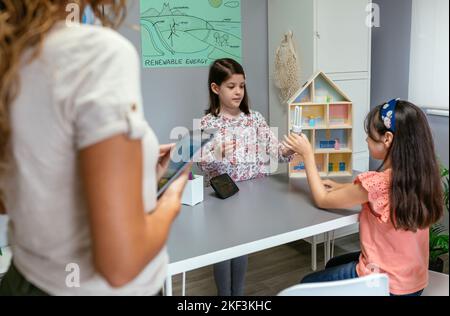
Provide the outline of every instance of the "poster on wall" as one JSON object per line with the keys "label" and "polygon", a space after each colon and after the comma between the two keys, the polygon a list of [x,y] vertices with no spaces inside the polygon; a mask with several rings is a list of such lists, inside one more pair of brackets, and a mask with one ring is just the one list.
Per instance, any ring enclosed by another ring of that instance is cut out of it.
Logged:
{"label": "poster on wall", "polygon": [[140,0],[140,15],[142,46],[142,59],[144,68],[202,67],[210,65],[212,61],[221,58],[232,58],[242,63],[241,0]]}

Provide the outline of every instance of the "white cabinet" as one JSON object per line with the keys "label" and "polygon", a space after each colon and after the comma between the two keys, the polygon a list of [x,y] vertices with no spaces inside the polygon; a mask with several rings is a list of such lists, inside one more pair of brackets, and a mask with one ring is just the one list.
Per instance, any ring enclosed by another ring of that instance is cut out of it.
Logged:
{"label": "white cabinet", "polygon": [[300,62],[300,81],[304,83],[317,72],[322,71],[335,81],[338,86],[347,94],[354,103],[353,110],[354,114],[353,123],[354,127],[353,140],[354,158],[353,165],[356,170],[367,171],[369,166],[369,157],[364,126],[364,120],[370,108],[370,79],[371,57],[371,30],[366,24],[369,14],[367,10],[372,1],[369,0],[268,0],[269,46],[269,67],[270,75],[269,100],[270,124],[274,127],[278,127],[280,136],[287,133],[288,114],[286,110],[287,106],[280,102],[277,89],[273,81],[275,53],[285,33],[289,30],[293,31]]}
{"label": "white cabinet", "polygon": [[317,43],[317,69],[326,73],[359,72],[369,72],[369,55],[368,53],[370,45],[366,22],[367,14],[366,9],[370,1],[364,0],[316,0],[317,33],[316,31]]}

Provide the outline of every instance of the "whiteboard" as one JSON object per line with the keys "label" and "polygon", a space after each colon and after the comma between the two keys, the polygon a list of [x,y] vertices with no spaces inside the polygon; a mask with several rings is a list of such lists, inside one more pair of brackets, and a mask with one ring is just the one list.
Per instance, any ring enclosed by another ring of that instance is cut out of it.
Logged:
{"label": "whiteboard", "polygon": [[410,101],[424,108],[444,110],[448,111],[449,107],[449,0],[413,0],[412,15],[411,49],[409,93],[409,97]]}

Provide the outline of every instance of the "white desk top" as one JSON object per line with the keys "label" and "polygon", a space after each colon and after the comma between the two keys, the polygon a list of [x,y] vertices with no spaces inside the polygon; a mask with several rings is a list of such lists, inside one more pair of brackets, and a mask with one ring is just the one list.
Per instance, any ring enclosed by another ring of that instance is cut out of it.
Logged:
{"label": "white desk top", "polygon": [[[288,179],[287,175],[278,175],[270,177],[239,183],[240,193],[226,200],[217,199],[212,189],[206,189],[204,202],[194,207],[183,206],[180,214],[173,226],[168,245],[170,260],[169,271],[170,275],[188,271],[243,255],[252,253],[344,227],[358,222],[358,215],[360,207],[350,210],[320,210],[314,206],[306,179]],[[342,182],[351,182],[351,177],[337,179]]]}

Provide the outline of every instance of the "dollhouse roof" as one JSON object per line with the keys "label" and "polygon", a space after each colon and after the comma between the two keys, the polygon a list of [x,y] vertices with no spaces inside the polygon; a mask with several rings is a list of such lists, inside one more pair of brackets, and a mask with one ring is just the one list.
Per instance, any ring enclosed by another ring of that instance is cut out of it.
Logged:
{"label": "dollhouse roof", "polygon": [[295,103],[295,102],[299,97],[301,95],[306,91],[304,90],[310,89],[315,81],[319,78],[320,78],[330,85],[333,90],[345,100],[349,102],[350,102],[350,98],[340,89],[334,81],[329,78],[326,74],[322,72],[319,72],[316,74],[309,80],[304,84],[302,88],[297,91],[291,99],[289,99],[287,103],[290,104]]}

